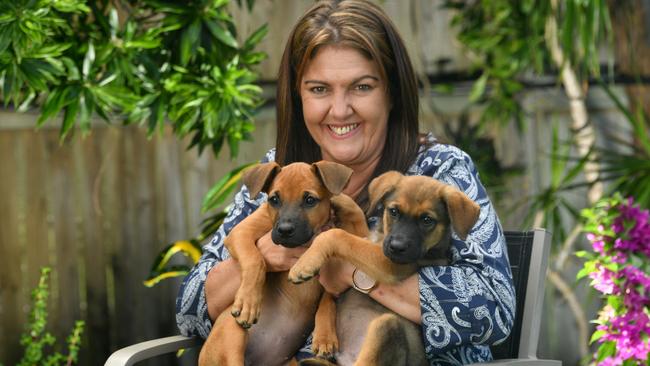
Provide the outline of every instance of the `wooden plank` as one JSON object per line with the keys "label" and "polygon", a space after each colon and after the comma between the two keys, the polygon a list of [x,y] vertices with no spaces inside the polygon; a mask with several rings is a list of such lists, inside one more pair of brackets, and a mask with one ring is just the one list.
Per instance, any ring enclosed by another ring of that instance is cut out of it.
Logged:
{"label": "wooden plank", "polygon": [[[119,183],[121,175],[121,149],[123,145],[124,134],[122,129],[108,129],[101,144],[100,153],[103,157],[99,187],[99,196],[95,209],[101,224],[99,228],[100,236],[98,241],[106,261],[105,267],[101,269],[105,274],[105,294],[96,290],[93,296],[89,292],[89,302],[92,297],[105,312],[104,316],[106,324],[99,323],[98,328],[109,327],[104,331],[108,338],[108,347],[111,352],[122,346],[117,341],[119,328],[123,326],[123,320],[118,318],[116,311],[116,296],[115,277],[116,265],[119,265],[121,256],[117,251],[117,245],[122,239],[122,232],[121,228],[123,212],[122,207],[122,191]],[[98,318],[102,317],[101,310],[93,313],[89,308],[89,317]],[[90,282],[88,288],[92,288]]]}
{"label": "wooden plank", "polygon": [[87,323],[86,332],[91,336],[86,338],[84,353],[81,354],[82,364],[101,364],[110,354],[109,342],[110,334],[109,330],[110,324],[106,315],[108,311],[106,275],[105,268],[109,259],[105,254],[101,232],[102,222],[98,190],[102,188],[101,172],[106,162],[110,157],[102,154],[105,138],[109,131],[108,129],[96,129],[90,135],[74,145],[74,167],[73,172],[78,203],[75,207],[74,214],[76,218],[76,235],[78,236],[77,257],[76,261],[78,266],[77,281],[79,289],[79,303],[70,305],[76,309],[75,314],[85,319]]}
{"label": "wooden plank", "polygon": [[0,330],[0,345],[0,360],[8,365],[18,364],[19,356],[19,343],[20,335],[23,331],[24,315],[22,308],[27,300],[24,296],[30,296],[25,291],[21,271],[20,250],[18,234],[17,215],[19,206],[18,197],[16,193],[18,178],[18,169],[16,155],[16,144],[19,142],[15,132],[0,134],[0,242],[0,246],[4,260],[0,270]]}
{"label": "wooden plank", "polygon": [[137,301],[130,282],[128,260],[134,256],[132,249],[128,242],[134,235],[135,228],[132,224],[135,220],[137,213],[137,207],[133,195],[133,177],[136,173],[132,161],[135,156],[135,144],[131,134],[123,134],[119,140],[116,160],[117,166],[113,197],[115,208],[114,215],[115,231],[120,234],[114,237],[115,241],[111,243],[111,251],[113,275],[115,293],[114,308],[116,318],[115,345],[122,348],[130,338],[128,334],[136,334],[137,330],[134,326],[135,316],[133,309],[126,308],[125,304],[131,306]]}
{"label": "wooden plank", "polygon": [[74,184],[74,177],[72,173],[73,152],[71,146],[76,141],[72,140],[65,144],[60,144],[57,130],[42,130],[35,134],[44,153],[42,170],[43,174],[43,189],[46,193],[46,215],[43,227],[47,230],[47,242],[48,264],[52,269],[50,283],[51,292],[50,307],[50,329],[60,342],[64,342],[73,324],[71,312],[77,309],[79,302],[79,298],[76,274],[78,270],[76,263],[76,244],[74,207],[78,199]]}

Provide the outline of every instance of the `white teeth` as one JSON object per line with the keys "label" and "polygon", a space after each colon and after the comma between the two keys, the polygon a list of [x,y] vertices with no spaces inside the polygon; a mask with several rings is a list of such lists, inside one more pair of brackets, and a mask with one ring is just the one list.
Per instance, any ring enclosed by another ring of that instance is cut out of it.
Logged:
{"label": "white teeth", "polygon": [[359,124],[357,123],[353,124],[344,126],[331,126],[330,124],[329,128],[336,134],[340,136],[348,133],[353,130],[357,128]]}

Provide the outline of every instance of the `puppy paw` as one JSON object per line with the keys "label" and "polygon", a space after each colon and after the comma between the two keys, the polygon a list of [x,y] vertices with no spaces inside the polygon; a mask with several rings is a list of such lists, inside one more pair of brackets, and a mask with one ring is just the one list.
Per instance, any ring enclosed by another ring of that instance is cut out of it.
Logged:
{"label": "puppy paw", "polygon": [[246,295],[239,289],[236,295],[231,310],[231,315],[235,317],[236,321],[242,328],[247,329],[256,324],[260,316],[261,304],[261,298],[262,300],[261,292],[258,294],[250,294]]}
{"label": "puppy paw", "polygon": [[294,265],[290,270],[288,276],[289,281],[295,284],[303,283],[313,278],[318,274],[323,263],[323,261],[315,258],[311,258],[305,253]]}
{"label": "puppy paw", "polygon": [[328,333],[324,332],[318,335],[315,331],[313,338],[312,345],[312,352],[317,356],[323,358],[328,358],[333,357],[338,350],[339,344],[338,339],[335,333]]}

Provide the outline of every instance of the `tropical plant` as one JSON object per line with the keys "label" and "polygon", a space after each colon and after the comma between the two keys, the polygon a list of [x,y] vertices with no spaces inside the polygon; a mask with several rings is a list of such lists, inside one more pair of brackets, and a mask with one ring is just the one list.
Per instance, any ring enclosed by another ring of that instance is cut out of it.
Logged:
{"label": "tropical plant", "polygon": [[[591,75],[600,76],[600,60],[598,50],[602,42],[611,38],[609,12],[605,1],[598,0],[588,1],[578,0],[558,1],[536,0],[472,1],[446,0],[445,6],[456,11],[451,24],[458,28],[458,39],[468,51],[476,70],[480,70],[480,76],[473,84],[469,97],[471,101],[483,106],[481,117],[482,123],[505,124],[515,121],[520,128],[525,128],[525,112],[521,99],[528,86],[535,83],[535,76],[555,76],[562,83],[569,98],[572,118],[573,147],[582,159],[592,150],[595,140],[595,135],[588,118],[584,101],[586,93],[584,81]],[[554,243],[562,243],[568,235],[563,227],[555,227],[552,222],[536,222],[554,231]],[[598,167],[594,161],[586,161],[585,166],[592,174],[588,180],[596,186],[591,196],[598,197],[600,190],[596,181]],[[565,215],[566,206],[556,206],[554,216]]]}
{"label": "tropical plant", "polygon": [[50,333],[46,331],[48,320],[48,315],[47,304],[49,296],[49,287],[48,282],[51,269],[47,267],[42,268],[37,287],[32,292],[32,309],[29,316],[29,320],[25,328],[25,332],[21,335],[20,343],[24,348],[23,358],[19,361],[18,366],[33,366],[37,365],[52,366],[56,365],[69,366],[77,363],[81,341],[81,337],[84,329],[84,321],[76,321],[73,329],[66,342],[68,351],[66,355],[57,351],[53,351],[51,347],[55,346],[57,342],[56,338]]}
{"label": "tropical plant", "polygon": [[[232,17],[228,11],[229,0],[194,0],[182,3],[157,0],[103,1],[69,0],[45,1],[18,0],[0,3],[0,96],[6,108],[11,105],[20,112],[35,106],[40,108],[38,127],[62,113],[60,136],[62,141],[78,127],[83,134],[90,133],[92,117],[97,115],[107,122],[120,118],[126,124],[135,124],[146,127],[149,137],[161,130],[168,121],[177,137],[192,135],[190,147],[197,147],[200,154],[207,146],[217,158],[225,142],[229,146],[231,157],[237,156],[240,141],[249,139],[253,127],[253,116],[262,99],[253,67],[267,56],[254,49],[267,33],[267,26],[262,26],[240,42]],[[181,252],[196,262],[201,253],[200,244],[216,230],[225,216],[224,210],[217,210],[236,186],[244,165],[227,174],[206,194],[202,212],[217,211],[202,222],[200,234],[194,238],[170,244],[159,254],[145,283],[150,286],[165,278],[182,275],[188,271],[188,266],[168,266],[174,253]],[[255,1],[247,0],[246,5],[250,12]]]}
{"label": "tropical plant", "polygon": [[[566,263],[572,252],[582,227],[577,217],[581,207],[576,207],[567,192],[584,194],[588,205],[595,203],[603,194],[606,180],[616,176],[623,182],[636,175],[625,177],[625,173],[613,160],[614,155],[596,146],[596,132],[590,120],[585,100],[588,92],[590,78],[600,78],[600,54],[603,44],[612,45],[611,23],[607,2],[603,0],[576,0],[558,1],[534,0],[472,1],[448,0],[445,4],[456,11],[452,24],[458,28],[458,38],[472,57],[480,76],[473,84],[469,99],[483,106],[482,123],[503,124],[514,120],[520,128],[525,128],[526,113],[521,102],[527,87],[538,83],[538,78],[551,76],[561,84],[567,96],[571,120],[568,130],[571,134],[569,142],[560,142],[557,130],[553,132],[550,155],[551,182],[527,202],[534,227],[544,226],[553,232],[553,264],[548,272],[549,280],[565,299],[573,313],[578,326],[580,353],[585,357],[588,353],[588,327],[582,304],[563,275]],[[524,225],[532,226],[528,219]]]}
{"label": "tropical plant", "polygon": [[595,321],[597,327],[591,338],[591,342],[598,342],[598,348],[592,358],[591,364],[604,365],[637,365],[650,363],[650,261],[650,212],[635,205],[632,198],[624,199],[620,194],[597,203],[594,208],[582,211],[586,220],[585,231],[594,251],[582,251],[577,254],[587,260],[582,270],[578,273],[578,278],[590,277],[593,288],[599,292],[605,300],[604,305]]}
{"label": "tropical plant", "polygon": [[182,3],[160,0],[102,1],[70,0],[18,0],[0,2],[0,96],[6,107],[11,105],[21,112],[36,104],[40,109],[39,126],[62,113],[60,135],[62,140],[77,127],[84,133],[90,132],[92,116],[97,115],[109,123],[113,119],[122,119],[125,124],[138,124],[146,127],[150,136],[162,128],[167,120],[178,137],[192,135],[191,146],[197,146],[200,152],[208,146],[217,156],[226,141],[232,156],[237,156],[239,141],[251,138],[253,112],[261,102],[261,88],[255,84],[256,75],[251,68],[265,58],[265,54],[253,50],[268,31],[264,25],[241,42],[237,40],[236,28],[227,8],[229,0],[194,0]]}

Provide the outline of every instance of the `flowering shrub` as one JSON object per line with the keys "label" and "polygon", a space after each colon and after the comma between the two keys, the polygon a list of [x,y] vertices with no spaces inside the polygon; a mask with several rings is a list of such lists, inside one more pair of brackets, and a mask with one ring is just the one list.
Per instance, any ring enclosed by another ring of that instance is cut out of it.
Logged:
{"label": "flowering shrub", "polygon": [[650,365],[649,355],[650,313],[650,212],[635,206],[632,198],[624,199],[619,195],[599,202],[594,208],[582,211],[587,221],[585,230],[594,252],[581,252],[577,254],[587,259],[583,269],[578,274],[578,279],[587,276],[592,279],[591,286],[604,295],[606,301],[595,322],[597,326],[590,342],[599,342],[598,351],[594,354],[592,364],[601,365]]}

